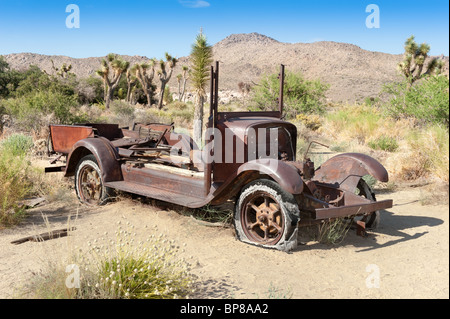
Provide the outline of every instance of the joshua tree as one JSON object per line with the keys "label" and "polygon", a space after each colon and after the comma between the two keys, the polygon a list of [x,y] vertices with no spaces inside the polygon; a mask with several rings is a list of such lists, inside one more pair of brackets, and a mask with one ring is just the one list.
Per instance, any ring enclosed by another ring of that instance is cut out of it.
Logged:
{"label": "joshua tree", "polygon": [[150,107],[151,105],[153,93],[154,89],[153,80],[155,73],[155,66],[156,60],[151,58],[150,63],[143,63],[134,65],[132,69],[132,74],[138,79],[147,98],[147,106]]}
{"label": "joshua tree", "polygon": [[424,68],[427,57],[430,50],[430,46],[424,42],[420,46],[415,42],[415,38],[413,35],[407,39],[404,46],[405,50],[404,57],[403,61],[398,64],[398,68],[401,73],[405,76],[408,82],[410,88],[414,82],[418,80],[424,76],[430,74],[438,74],[441,72],[443,65],[443,61],[437,58],[433,58],[427,63],[426,70]]}
{"label": "joshua tree", "polygon": [[52,59],[51,60],[53,75],[57,75],[65,79],[69,77],[72,73],[69,72],[72,70],[72,64],[68,65],[65,63],[59,68],[55,67],[54,62]]}
{"label": "joshua tree", "polygon": [[238,85],[239,90],[242,95],[243,101],[244,107],[245,105],[246,95],[247,97],[251,90],[251,84],[249,83],[239,82]]}
{"label": "joshua tree", "polygon": [[[160,71],[159,69],[158,74],[161,84],[160,89],[160,93],[158,107],[160,110],[163,106],[164,94],[165,88],[171,77],[173,72],[174,67],[175,67],[178,60],[167,53],[165,55],[166,57],[166,61],[160,60]],[[168,67],[168,72],[167,70]]]}
{"label": "joshua tree", "polygon": [[182,78],[182,83],[181,96],[180,101],[184,101],[185,97],[186,89],[186,85],[188,80],[190,76],[190,71],[188,67],[189,66],[183,66],[182,69],[182,74],[181,72]]}
{"label": "joshua tree", "polygon": [[126,101],[133,104],[132,101],[132,92],[134,91],[137,80],[136,76],[134,76],[132,70],[134,67],[130,68],[132,69],[129,68],[126,73],[127,86],[127,90]]}
{"label": "joshua tree", "polygon": [[95,72],[103,79],[105,95],[104,94],[106,108],[109,108],[110,103],[113,97],[114,92],[118,85],[121,77],[123,73],[127,71],[129,67],[129,62],[123,60],[115,54],[109,53],[106,59],[102,59],[102,68]]}
{"label": "joshua tree", "polygon": [[206,94],[205,89],[208,83],[209,77],[210,66],[213,61],[212,56],[213,58],[212,47],[207,42],[206,37],[201,33],[197,36],[192,48],[190,57],[191,63],[191,80],[195,95],[194,122],[194,134],[193,138],[198,145],[201,145],[202,139],[203,117],[203,110]]}
{"label": "joshua tree", "polygon": [[181,91],[182,75],[183,74],[178,74],[176,78],[177,78],[178,88],[178,100],[181,101],[182,101]]}
{"label": "joshua tree", "polygon": [[184,101],[186,89],[186,85],[190,75],[190,72],[188,66],[183,66],[182,69],[182,73],[181,73],[177,75],[178,89],[178,97],[179,101]]}

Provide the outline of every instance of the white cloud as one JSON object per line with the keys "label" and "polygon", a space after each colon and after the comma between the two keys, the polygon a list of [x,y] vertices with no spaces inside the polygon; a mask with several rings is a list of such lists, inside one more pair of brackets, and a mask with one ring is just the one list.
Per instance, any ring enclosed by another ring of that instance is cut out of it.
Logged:
{"label": "white cloud", "polygon": [[190,8],[202,8],[209,7],[210,5],[210,3],[206,1],[202,0],[179,0],[179,3],[184,6]]}

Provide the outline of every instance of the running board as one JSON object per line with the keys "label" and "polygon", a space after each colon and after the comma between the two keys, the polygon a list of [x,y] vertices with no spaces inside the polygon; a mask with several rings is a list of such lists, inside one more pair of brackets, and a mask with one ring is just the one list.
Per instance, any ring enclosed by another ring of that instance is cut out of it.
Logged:
{"label": "running board", "polygon": [[145,185],[123,181],[118,181],[116,182],[109,182],[105,183],[105,186],[122,191],[131,193],[167,202],[191,208],[198,208],[204,206],[210,202],[212,195],[205,198],[200,198],[193,196],[185,195],[166,190],[161,189]]}

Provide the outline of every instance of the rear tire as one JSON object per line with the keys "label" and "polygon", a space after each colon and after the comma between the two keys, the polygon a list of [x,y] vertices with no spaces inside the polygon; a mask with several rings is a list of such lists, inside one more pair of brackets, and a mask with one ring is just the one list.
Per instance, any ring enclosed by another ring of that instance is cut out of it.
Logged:
{"label": "rear tire", "polygon": [[109,200],[113,193],[112,189],[104,186],[101,170],[94,155],[91,154],[84,157],[79,161],[75,171],[75,188],[78,199],[83,203],[92,206],[105,204]]}
{"label": "rear tire", "polygon": [[298,205],[293,195],[282,189],[276,182],[266,179],[262,179],[250,183],[243,188],[236,202],[234,217],[234,224],[237,238],[243,242],[268,248],[274,248],[285,251],[289,251],[293,249],[297,246],[297,239],[299,216],[299,210]]}

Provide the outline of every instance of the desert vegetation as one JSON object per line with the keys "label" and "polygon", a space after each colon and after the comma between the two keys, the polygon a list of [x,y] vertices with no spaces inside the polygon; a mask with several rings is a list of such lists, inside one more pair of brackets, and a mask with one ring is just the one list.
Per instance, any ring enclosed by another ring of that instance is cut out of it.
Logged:
{"label": "desert vegetation", "polygon": [[[87,250],[72,245],[65,256],[59,261],[49,263],[41,272],[37,274],[24,290],[24,294],[28,294],[31,298],[46,299],[172,299],[185,298],[195,291],[195,278],[189,273],[190,265],[188,261],[179,257],[179,252],[183,249],[174,241],[169,239],[155,227],[150,228],[144,227],[149,236],[144,240],[137,240],[135,226],[124,220],[117,223],[114,240],[101,237],[87,243]],[[83,269],[83,277],[78,284],[68,288],[66,264],[72,264]]]}

